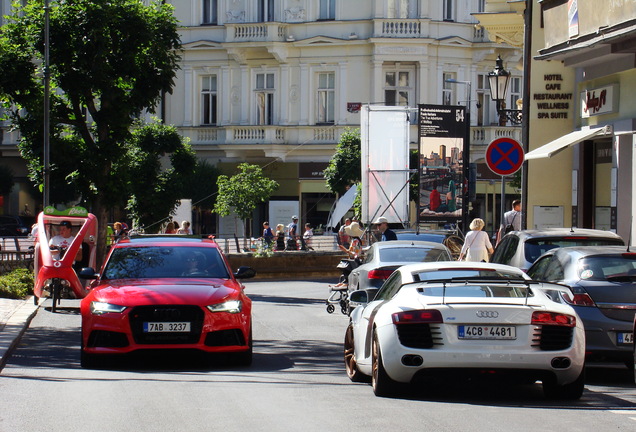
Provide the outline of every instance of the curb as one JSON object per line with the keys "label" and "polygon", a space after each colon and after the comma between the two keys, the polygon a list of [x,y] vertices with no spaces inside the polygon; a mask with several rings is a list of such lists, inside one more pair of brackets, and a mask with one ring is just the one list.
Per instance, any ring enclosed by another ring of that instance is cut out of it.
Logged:
{"label": "curb", "polygon": [[3,369],[12,353],[19,343],[23,334],[28,328],[31,321],[38,311],[40,304],[34,305],[32,296],[25,300],[23,304],[15,311],[7,321],[3,330],[0,334],[0,371]]}

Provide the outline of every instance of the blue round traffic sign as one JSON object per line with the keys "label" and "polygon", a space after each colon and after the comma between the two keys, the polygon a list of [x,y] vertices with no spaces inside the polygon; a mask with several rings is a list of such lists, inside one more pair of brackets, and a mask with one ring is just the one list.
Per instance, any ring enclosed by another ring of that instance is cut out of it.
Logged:
{"label": "blue round traffic sign", "polygon": [[520,169],[524,161],[524,150],[520,143],[511,138],[498,138],[490,143],[486,151],[486,162],[491,171],[496,174],[504,176],[513,174]]}

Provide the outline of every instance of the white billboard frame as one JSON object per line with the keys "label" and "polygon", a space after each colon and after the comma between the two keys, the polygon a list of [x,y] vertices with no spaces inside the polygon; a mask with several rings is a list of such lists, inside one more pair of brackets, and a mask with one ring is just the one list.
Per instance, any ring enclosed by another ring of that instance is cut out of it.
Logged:
{"label": "white billboard frame", "polygon": [[408,226],[409,216],[409,131],[410,133],[409,113],[412,109],[408,107],[369,105],[361,106],[361,167],[362,189],[361,197],[362,211],[362,221],[368,224],[381,216],[386,217],[389,223],[401,223]]}

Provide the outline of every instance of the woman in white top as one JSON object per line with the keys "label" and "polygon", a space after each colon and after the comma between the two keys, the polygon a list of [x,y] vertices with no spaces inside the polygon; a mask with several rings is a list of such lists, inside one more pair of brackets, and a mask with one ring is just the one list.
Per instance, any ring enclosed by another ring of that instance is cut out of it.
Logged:
{"label": "woman in white top", "polygon": [[474,261],[481,262],[479,261],[489,262],[489,254],[493,254],[493,248],[487,233],[481,230],[485,224],[483,220],[478,217],[471,222],[470,227],[471,231],[466,235],[465,240],[460,253],[459,260]]}

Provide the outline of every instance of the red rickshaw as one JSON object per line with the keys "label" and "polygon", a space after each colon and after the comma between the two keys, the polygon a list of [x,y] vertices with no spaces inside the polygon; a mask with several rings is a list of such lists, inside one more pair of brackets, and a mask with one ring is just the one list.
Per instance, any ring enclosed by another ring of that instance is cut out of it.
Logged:
{"label": "red rickshaw", "polygon": [[[51,312],[55,312],[63,295],[69,298],[84,298],[88,292],[88,285],[81,281],[77,273],[84,267],[95,267],[96,261],[97,229],[97,218],[82,207],[73,207],[63,211],[59,211],[49,205],[38,215],[34,257],[34,271],[35,275],[34,296],[34,302],[38,304],[38,299],[47,295],[52,298]],[[62,248],[59,253],[53,254],[49,246],[49,242],[57,233],[57,228],[65,221],[70,222],[71,234],[74,238],[66,249]],[[81,260],[75,263],[75,259],[81,249]]]}

